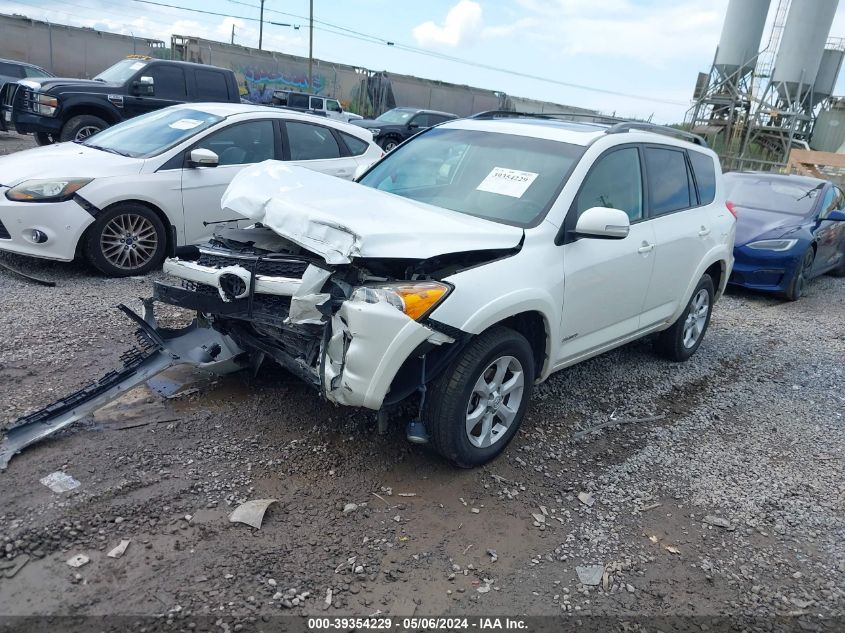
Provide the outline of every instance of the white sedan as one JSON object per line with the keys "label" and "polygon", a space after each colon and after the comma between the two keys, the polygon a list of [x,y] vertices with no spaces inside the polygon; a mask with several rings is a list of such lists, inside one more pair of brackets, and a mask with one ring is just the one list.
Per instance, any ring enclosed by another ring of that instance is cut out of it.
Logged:
{"label": "white sedan", "polygon": [[81,141],[37,148],[0,158],[0,250],[67,262],[83,254],[93,266],[109,276],[141,275],[158,266],[165,256],[183,247],[209,240],[217,223],[240,220],[221,209],[220,200],[230,181],[244,166],[268,160],[280,160],[349,180],[383,155],[368,130],[340,122],[261,106],[216,103],[178,105],[131,119]]}

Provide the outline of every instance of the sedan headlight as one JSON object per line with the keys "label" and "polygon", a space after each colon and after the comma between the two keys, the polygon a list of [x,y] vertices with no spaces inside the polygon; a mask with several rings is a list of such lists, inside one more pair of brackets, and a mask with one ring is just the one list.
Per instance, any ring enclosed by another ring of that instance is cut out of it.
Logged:
{"label": "sedan headlight", "polygon": [[370,131],[374,137],[375,137],[379,135],[381,131],[380,128],[370,128]]}
{"label": "sedan headlight", "polygon": [[407,281],[357,287],[352,294],[351,300],[360,302],[373,303],[385,302],[403,312],[409,317],[415,320],[419,320],[426,315],[450,293],[452,287],[444,283],[432,281]]}
{"label": "sedan headlight", "polygon": [[5,196],[10,200],[20,202],[60,202],[72,198],[74,194],[93,179],[87,178],[76,178],[72,179],[56,179],[28,180],[8,190]]}
{"label": "sedan headlight", "polygon": [[790,250],[797,244],[798,240],[794,239],[776,239],[774,240],[765,240],[754,242],[747,244],[747,247],[755,250],[784,251]]}
{"label": "sedan headlight", "polygon": [[58,99],[53,96],[41,93],[36,93],[33,95],[32,106],[33,110],[40,115],[49,116],[54,116],[58,106]]}

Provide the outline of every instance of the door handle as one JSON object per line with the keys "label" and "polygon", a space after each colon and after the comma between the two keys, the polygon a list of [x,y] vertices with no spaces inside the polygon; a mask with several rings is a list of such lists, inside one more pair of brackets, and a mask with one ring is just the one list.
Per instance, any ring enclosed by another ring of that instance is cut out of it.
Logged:
{"label": "door handle", "polygon": [[698,234],[700,237],[704,237],[708,236],[711,232],[711,230],[705,226],[701,226],[700,230],[699,230]]}
{"label": "door handle", "polygon": [[645,254],[651,252],[654,248],[654,244],[650,244],[644,241],[640,247],[638,249],[638,253],[643,254]]}

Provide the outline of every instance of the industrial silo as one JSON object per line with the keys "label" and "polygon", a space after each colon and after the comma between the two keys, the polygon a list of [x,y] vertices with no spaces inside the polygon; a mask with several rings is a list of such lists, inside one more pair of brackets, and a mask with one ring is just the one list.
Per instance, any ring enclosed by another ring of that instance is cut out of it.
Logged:
{"label": "industrial silo", "polygon": [[845,55],[845,51],[831,48],[823,50],[823,53],[813,88],[814,106],[832,95]]}
{"label": "industrial silo", "polygon": [[814,85],[837,6],[839,0],[792,0],[775,62],[772,78],[777,85],[780,96],[793,102],[802,100]]}
{"label": "industrial silo", "polygon": [[730,0],[727,10],[715,60],[715,66],[725,77],[737,74],[741,76],[754,69],[770,4],[770,0]]}

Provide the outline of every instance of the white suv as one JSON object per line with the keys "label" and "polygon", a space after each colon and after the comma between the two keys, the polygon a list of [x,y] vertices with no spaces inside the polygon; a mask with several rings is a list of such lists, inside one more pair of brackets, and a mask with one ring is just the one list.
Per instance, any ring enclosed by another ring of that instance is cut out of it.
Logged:
{"label": "white suv", "polygon": [[243,351],[252,364],[271,358],[313,385],[330,402],[379,410],[419,393],[421,428],[417,423],[410,439],[430,442],[438,452],[461,467],[482,464],[501,452],[521,425],[534,385],[560,369],[655,332],[657,350],[672,360],[685,361],[700,347],[714,306],[731,272],[735,219],[725,202],[718,157],[695,137],[676,130],[637,123],[605,125],[509,113],[488,113],[435,127],[400,146],[352,183],[281,163],[263,163],[241,171],[228,188],[221,206],[256,222],[250,229],[222,228],[196,260],[168,259],[164,271],[182,279],[180,284],[156,283],[154,299],[199,311],[201,324],[226,340],[226,349]]}

